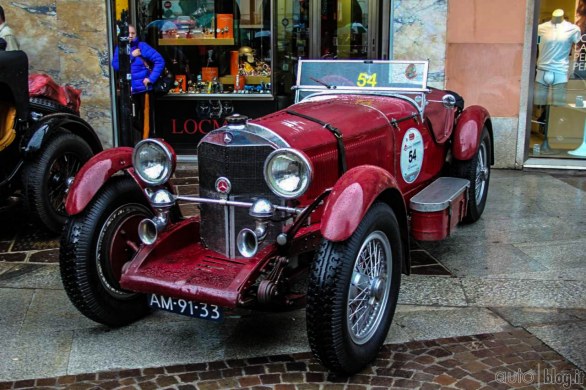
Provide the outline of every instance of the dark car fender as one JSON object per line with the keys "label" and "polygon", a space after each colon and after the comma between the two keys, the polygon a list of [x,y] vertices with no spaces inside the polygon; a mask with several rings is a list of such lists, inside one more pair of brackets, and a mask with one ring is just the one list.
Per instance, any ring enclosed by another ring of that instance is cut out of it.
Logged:
{"label": "dark car fender", "polygon": [[409,255],[409,238],[406,205],[395,178],[385,170],[379,167],[370,165],[363,165],[349,170],[338,180],[326,202],[320,228],[322,236],[329,241],[338,242],[347,240],[355,231],[370,207],[376,200],[380,200],[388,204],[393,210],[399,223],[403,244],[405,264],[403,264],[403,272],[409,273],[410,260]]}
{"label": "dark car fender", "polygon": [[[488,111],[484,108],[478,105],[474,105],[466,108],[458,118],[453,138],[452,150],[453,157],[459,160],[468,160],[474,157],[478,149],[483,129],[485,125],[488,129],[492,146],[493,142],[493,136],[492,125]],[[494,162],[494,151],[491,147],[491,166]]]}
{"label": "dark car fender", "polygon": [[86,141],[94,153],[100,153],[103,149],[100,141],[94,130],[89,123],[74,114],[64,113],[55,113],[43,117],[40,121],[36,123],[32,129],[31,134],[24,148],[24,154],[25,158],[33,155],[41,149],[46,141],[50,138],[53,133],[61,129],[65,129],[79,136]]}
{"label": "dark car fender", "polygon": [[97,154],[87,161],[77,174],[69,190],[65,205],[66,212],[70,215],[74,215],[82,212],[99,190],[113,175],[120,171],[125,170],[132,176],[140,187],[145,188],[136,177],[132,165],[132,158],[133,148],[129,147],[119,147],[117,148],[109,149]]}

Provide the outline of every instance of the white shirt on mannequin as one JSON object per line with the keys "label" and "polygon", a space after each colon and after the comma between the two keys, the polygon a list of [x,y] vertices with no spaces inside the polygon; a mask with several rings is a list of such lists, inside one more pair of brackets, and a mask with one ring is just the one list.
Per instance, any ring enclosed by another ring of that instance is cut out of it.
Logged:
{"label": "white shirt on mannequin", "polygon": [[569,55],[574,44],[580,41],[580,29],[576,25],[563,20],[563,11],[558,19],[555,10],[553,19],[538,26],[539,44],[539,55],[537,61],[537,69],[546,72],[552,72],[555,80],[552,84],[556,84],[568,81]]}

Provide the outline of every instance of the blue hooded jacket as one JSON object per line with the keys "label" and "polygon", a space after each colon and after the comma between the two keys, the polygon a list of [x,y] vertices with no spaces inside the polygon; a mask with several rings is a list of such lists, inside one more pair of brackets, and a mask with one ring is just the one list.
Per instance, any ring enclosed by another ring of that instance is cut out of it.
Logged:
{"label": "blue hooded jacket", "polygon": [[[134,57],[130,54],[131,90],[132,94],[144,93],[147,90],[143,83],[144,78],[148,77],[151,83],[148,88],[148,90],[152,90],[152,85],[161,75],[165,67],[165,61],[161,55],[153,48],[145,42],[140,42],[137,37],[130,42],[130,53],[137,48],[141,51],[142,55],[139,57]],[[117,71],[119,71],[119,59],[118,48],[116,45],[112,61],[112,67]],[[151,66],[151,70],[148,69],[141,57]]]}

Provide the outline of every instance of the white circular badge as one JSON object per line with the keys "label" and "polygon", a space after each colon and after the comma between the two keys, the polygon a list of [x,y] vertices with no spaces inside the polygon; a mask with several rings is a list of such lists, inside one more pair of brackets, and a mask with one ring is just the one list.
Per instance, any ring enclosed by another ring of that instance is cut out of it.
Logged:
{"label": "white circular badge", "polygon": [[417,178],[421,170],[424,154],[424,148],[422,136],[418,129],[414,128],[410,128],[404,135],[401,147],[401,156],[400,161],[402,177],[406,183],[413,183]]}

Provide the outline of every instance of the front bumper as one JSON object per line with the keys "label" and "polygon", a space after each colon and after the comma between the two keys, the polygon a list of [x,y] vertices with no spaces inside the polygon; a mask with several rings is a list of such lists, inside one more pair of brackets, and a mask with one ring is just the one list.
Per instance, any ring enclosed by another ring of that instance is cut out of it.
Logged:
{"label": "front bumper", "polygon": [[204,247],[200,241],[200,226],[199,219],[194,217],[172,226],[162,234],[155,245],[143,245],[130,263],[124,270],[120,282],[121,287],[127,290],[143,293],[153,293],[231,308],[243,305],[242,298],[244,292],[253,285],[264,265],[276,254],[277,248],[273,243],[260,251],[253,258],[229,258],[222,254]]}

